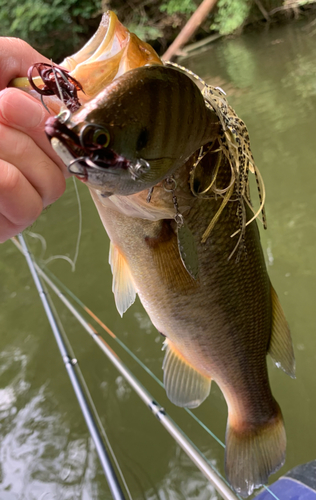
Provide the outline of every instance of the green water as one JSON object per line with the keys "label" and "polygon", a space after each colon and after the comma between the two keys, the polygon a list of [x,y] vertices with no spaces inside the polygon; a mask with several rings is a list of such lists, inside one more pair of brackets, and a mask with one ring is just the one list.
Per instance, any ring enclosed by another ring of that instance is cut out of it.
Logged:
{"label": "green water", "polygon": [[[213,84],[221,86],[227,92],[230,102],[248,125],[254,156],[264,178],[267,194],[268,231],[261,236],[271,279],[279,295],[292,331],[297,364],[297,379],[293,381],[269,362],[271,385],[284,414],[288,440],[286,463],[272,481],[296,465],[316,458],[316,306],[315,222],[316,204],[315,184],[316,138],[316,35],[305,21],[220,42],[184,61],[186,65]],[[1,246],[0,321],[0,500],[74,500],[111,499],[110,494],[99,463],[25,261],[10,241]],[[59,314],[94,400],[100,416],[134,499],[163,500],[179,500],[184,499],[213,500],[220,498],[139,399],[66,309],[54,298]],[[78,261],[74,274],[66,261],[52,260],[47,266],[94,311],[158,377],[162,377],[162,341],[138,301],[121,319],[116,311],[111,290],[111,275],[108,263],[108,240],[85,186],[79,185],[83,216],[83,228]],[[57,254],[74,255],[78,229],[78,210],[73,183],[70,179],[66,194],[38,220],[31,230],[44,236],[47,244],[44,259]],[[110,338],[105,338],[132,371],[222,474],[224,449],[182,410],[172,405],[161,388]],[[211,395],[195,413],[220,439],[224,440],[227,412],[225,400],[214,383]],[[42,252],[40,241],[28,236],[27,241],[38,258]]]}

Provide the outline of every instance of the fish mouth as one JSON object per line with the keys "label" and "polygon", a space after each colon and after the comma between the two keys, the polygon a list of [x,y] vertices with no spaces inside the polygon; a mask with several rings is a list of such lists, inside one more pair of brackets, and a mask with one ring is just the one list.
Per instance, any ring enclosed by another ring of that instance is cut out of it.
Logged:
{"label": "fish mouth", "polygon": [[130,166],[130,161],[102,143],[94,142],[90,139],[91,135],[91,131],[102,130],[99,126],[89,123],[83,123],[78,133],[67,126],[67,122],[72,114],[66,112],[56,116],[48,118],[45,125],[45,132],[54,149],[54,144],[61,144],[68,153],[66,160],[64,155],[63,159],[67,165],[68,171],[83,180],[87,180],[95,174],[100,174],[100,171],[118,175],[124,170],[128,170]]}

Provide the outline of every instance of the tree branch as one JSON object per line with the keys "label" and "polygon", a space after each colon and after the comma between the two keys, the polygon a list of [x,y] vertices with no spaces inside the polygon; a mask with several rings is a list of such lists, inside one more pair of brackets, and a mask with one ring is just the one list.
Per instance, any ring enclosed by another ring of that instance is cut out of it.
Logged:
{"label": "tree branch", "polygon": [[193,14],[174,41],[169,47],[162,57],[165,60],[171,60],[177,53],[189,40],[200,26],[217,3],[217,0],[204,0]]}

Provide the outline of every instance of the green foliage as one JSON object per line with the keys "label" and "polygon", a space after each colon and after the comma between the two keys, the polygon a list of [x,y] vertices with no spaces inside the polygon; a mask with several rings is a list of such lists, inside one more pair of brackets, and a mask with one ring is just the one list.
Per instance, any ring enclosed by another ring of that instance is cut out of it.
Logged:
{"label": "green foliage", "polygon": [[169,1],[163,3],[160,7],[160,11],[163,12],[167,12],[165,13],[169,15],[178,14],[190,14],[192,13],[196,10],[197,6],[192,0],[167,0]]}
{"label": "green foliage", "polygon": [[218,9],[213,22],[210,28],[217,31],[222,35],[226,35],[231,33],[241,26],[244,22],[249,14],[251,6],[251,2],[246,0],[219,0],[217,4]]}
{"label": "green foliage", "polygon": [[147,25],[143,23],[138,23],[130,22],[132,23],[128,23],[127,27],[129,31],[137,35],[141,40],[145,41],[150,40],[154,40],[162,36],[162,31],[158,28],[154,26]]}
{"label": "green foliage", "polygon": [[75,51],[81,43],[81,38],[89,36],[94,31],[98,24],[98,20],[93,23],[93,18],[97,16],[101,10],[101,0],[49,0],[9,0],[0,0],[0,32],[1,36],[12,36],[21,38],[25,40],[38,50],[54,60],[58,60]]}
{"label": "green foliage", "polygon": [[[0,36],[14,36],[24,39],[39,51],[56,62],[60,62],[64,57],[77,51],[95,32],[99,24],[102,8],[114,10],[122,23],[144,41],[149,41],[158,49],[162,39],[163,50],[167,42],[174,38],[183,23],[196,9],[203,0],[131,0],[127,2],[123,0],[0,0]],[[212,23],[209,29],[217,31],[223,35],[230,34],[242,25],[249,16],[251,8],[254,4],[254,0],[218,0],[216,8],[210,15]],[[294,7],[298,7],[308,4],[315,3],[315,0],[262,0],[263,6],[289,4]]]}

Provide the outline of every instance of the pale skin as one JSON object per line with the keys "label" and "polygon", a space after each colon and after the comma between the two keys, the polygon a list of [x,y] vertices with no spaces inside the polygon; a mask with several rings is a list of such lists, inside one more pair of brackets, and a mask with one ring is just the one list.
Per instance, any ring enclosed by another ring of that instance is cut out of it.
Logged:
{"label": "pale skin", "polygon": [[36,62],[50,62],[25,42],[20,39],[0,37],[0,243],[7,240],[32,224],[46,207],[58,199],[64,193],[67,174],[66,167],[53,150],[44,132],[45,123],[49,115],[40,102],[20,90],[7,88],[11,80],[17,77],[26,76],[28,68]]}

